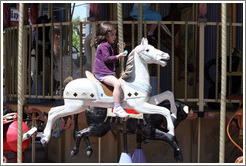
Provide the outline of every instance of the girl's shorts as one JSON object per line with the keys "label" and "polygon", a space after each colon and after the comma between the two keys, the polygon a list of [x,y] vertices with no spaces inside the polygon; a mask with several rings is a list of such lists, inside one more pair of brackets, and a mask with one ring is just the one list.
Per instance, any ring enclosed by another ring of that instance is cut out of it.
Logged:
{"label": "girl's shorts", "polygon": [[111,75],[106,74],[102,74],[94,73],[95,77],[100,81],[102,81],[107,77]]}

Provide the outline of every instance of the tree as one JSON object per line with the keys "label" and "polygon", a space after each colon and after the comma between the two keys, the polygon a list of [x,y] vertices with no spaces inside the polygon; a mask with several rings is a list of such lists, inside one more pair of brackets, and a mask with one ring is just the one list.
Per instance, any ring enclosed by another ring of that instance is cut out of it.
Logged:
{"label": "tree", "polygon": [[[73,29],[72,27],[73,32],[72,35],[73,33],[72,40],[72,44],[75,48],[79,50],[80,48],[80,35],[83,35],[81,34],[80,34],[79,30],[79,28],[80,30],[79,25],[73,25]],[[78,18],[72,19],[72,22],[80,22],[80,17],[76,17]]]}

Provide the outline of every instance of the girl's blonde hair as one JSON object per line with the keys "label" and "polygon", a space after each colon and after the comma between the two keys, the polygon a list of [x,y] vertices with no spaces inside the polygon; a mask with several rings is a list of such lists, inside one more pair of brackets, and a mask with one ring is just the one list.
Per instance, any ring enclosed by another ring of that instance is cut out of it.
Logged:
{"label": "girl's blonde hair", "polygon": [[107,37],[108,33],[114,31],[112,30],[116,30],[116,29],[115,25],[108,22],[104,22],[100,24],[99,25],[97,29],[96,37],[94,42],[94,46],[97,48],[98,45],[103,42],[107,42],[106,35]]}

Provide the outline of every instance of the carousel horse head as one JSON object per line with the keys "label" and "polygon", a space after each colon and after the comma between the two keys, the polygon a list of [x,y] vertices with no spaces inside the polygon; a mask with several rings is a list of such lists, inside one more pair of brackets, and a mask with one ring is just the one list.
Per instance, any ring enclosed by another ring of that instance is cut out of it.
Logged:
{"label": "carousel horse head", "polygon": [[144,72],[145,77],[147,72],[148,74],[148,64],[157,64],[163,66],[161,67],[165,67],[167,64],[167,62],[170,58],[169,54],[162,51],[156,48],[149,44],[147,38],[143,38],[140,44],[132,50],[128,57],[126,65],[126,69],[122,77],[124,80],[128,80],[135,79],[137,74],[141,76]]}
{"label": "carousel horse head", "polygon": [[161,67],[165,67],[167,64],[167,62],[170,58],[169,54],[164,52],[157,49],[151,45],[148,44],[148,40],[145,38],[143,38],[140,45],[138,45],[135,49],[137,53],[141,59],[143,63],[153,64],[157,64],[163,66]]}

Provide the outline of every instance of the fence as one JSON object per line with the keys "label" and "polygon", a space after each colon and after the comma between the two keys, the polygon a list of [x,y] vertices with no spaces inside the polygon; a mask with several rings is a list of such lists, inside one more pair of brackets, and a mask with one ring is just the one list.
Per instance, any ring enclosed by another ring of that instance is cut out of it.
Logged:
{"label": "fence", "polygon": [[[221,27],[220,23],[214,22],[169,21],[148,21],[143,23],[143,36],[147,38],[147,29],[150,24],[158,24],[157,30],[158,34],[154,44],[159,49],[165,50],[171,54],[171,60],[166,70],[159,67],[150,66],[150,71],[157,79],[157,92],[163,91],[163,86],[172,91],[178,99],[185,102],[196,103],[199,105],[199,111],[203,111],[204,107],[204,103],[220,103],[220,60],[220,31]],[[63,22],[61,23],[49,23],[32,25],[24,27],[23,47],[23,60],[24,90],[25,98],[30,99],[62,99],[63,95],[62,90],[64,87],[63,81],[68,76],[72,76],[75,78],[84,77],[84,71],[93,68],[95,48],[90,46],[90,40],[95,38],[96,30],[98,22]],[[5,29],[5,43],[4,47],[6,55],[5,88],[6,96],[9,101],[17,96],[17,27]],[[236,67],[233,66],[234,57],[231,53],[233,49],[233,42],[240,42],[242,46],[242,40],[236,37],[243,36],[242,31],[242,23],[227,23],[228,31],[228,70],[227,74],[228,82],[228,95],[233,93],[233,78],[237,78],[240,83],[236,93],[242,93],[242,61],[242,54],[239,50],[237,53],[238,60]],[[129,49],[133,49],[137,44],[137,37],[135,37],[138,21],[123,21],[124,27],[130,28],[131,32],[128,36],[124,35],[124,41],[127,37],[131,41],[126,41]],[[213,73],[209,81],[207,81],[204,74],[208,69],[205,63],[207,49],[212,50],[208,53],[212,55],[209,61],[214,65],[209,73]],[[215,93],[212,98],[205,95],[205,93],[208,89],[208,85],[213,79]],[[211,40],[204,34],[207,29],[215,32]],[[85,36],[85,26],[91,26],[91,35]],[[227,100],[228,103],[240,102],[237,100]],[[183,81],[178,81],[180,73],[182,73],[182,77]],[[192,73],[189,68],[192,63],[194,68]],[[189,81],[193,82],[193,86],[189,86]],[[175,31],[178,26],[180,31]],[[37,30],[33,34],[33,28]],[[167,43],[167,39],[170,39],[170,43]],[[117,24],[116,20],[111,22]],[[77,48],[74,47],[77,41]],[[188,78],[192,76],[193,80]],[[166,29],[170,26],[170,30]],[[180,64],[184,65],[181,68]]]}

